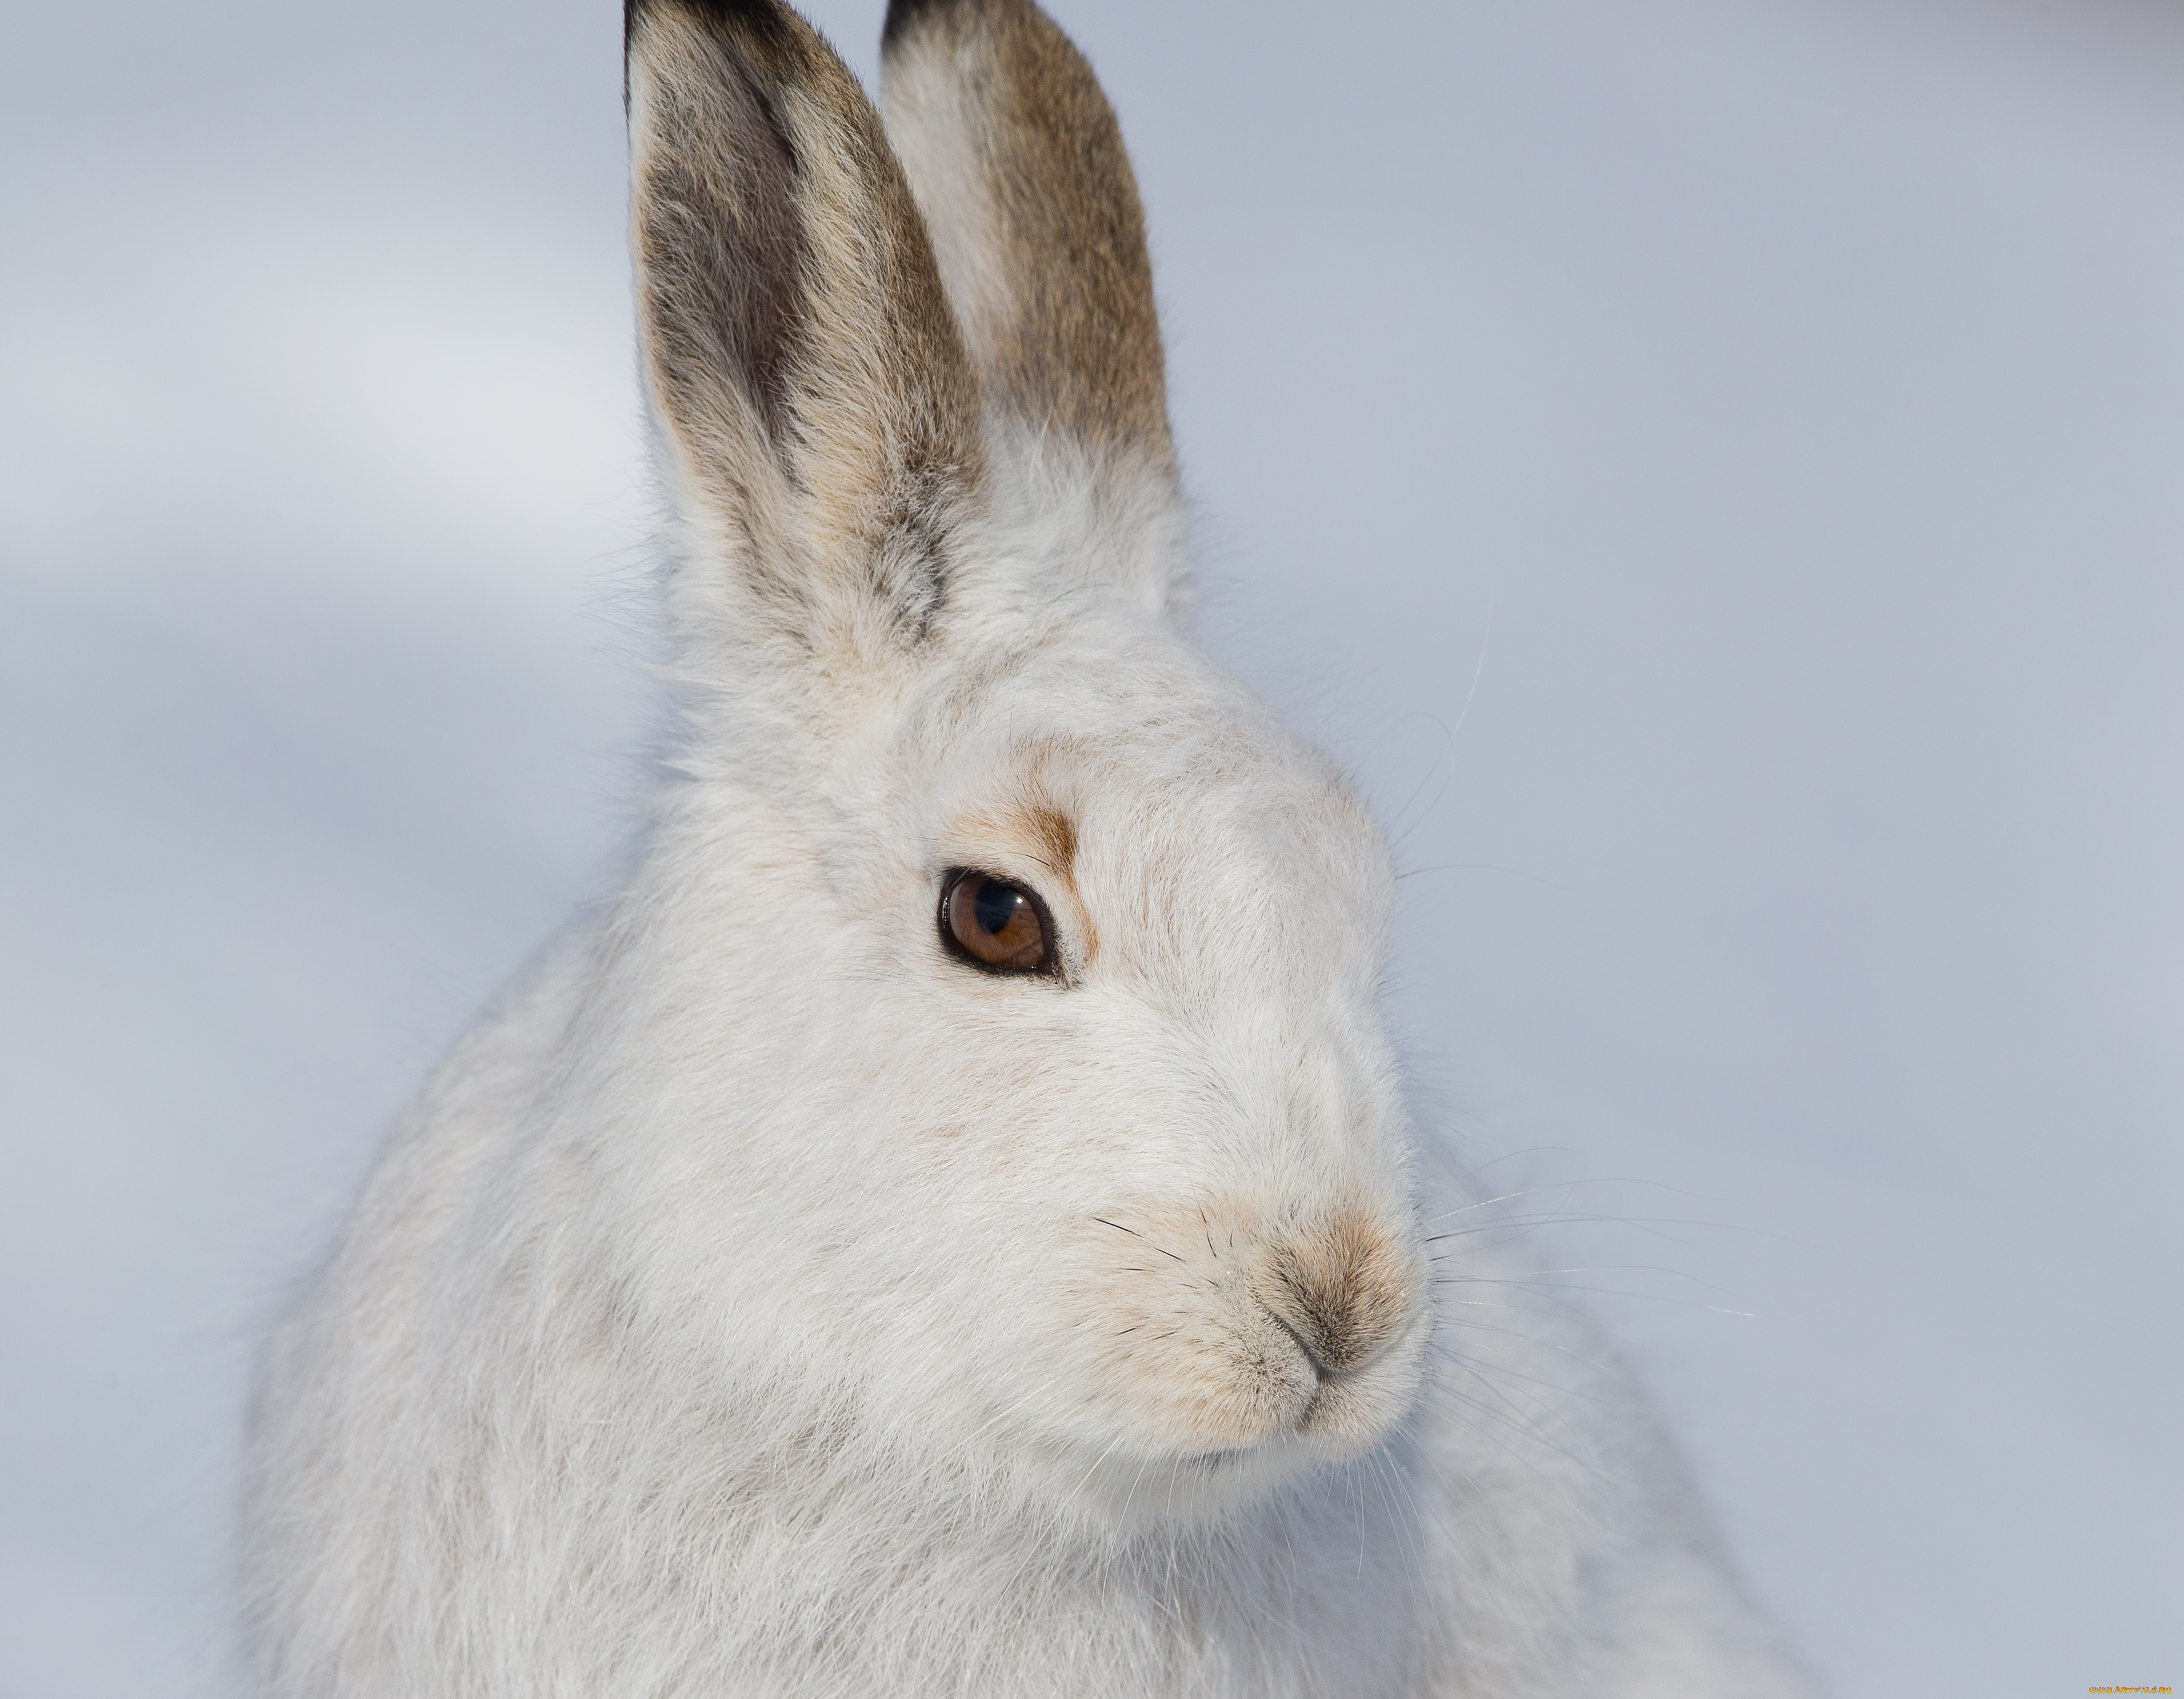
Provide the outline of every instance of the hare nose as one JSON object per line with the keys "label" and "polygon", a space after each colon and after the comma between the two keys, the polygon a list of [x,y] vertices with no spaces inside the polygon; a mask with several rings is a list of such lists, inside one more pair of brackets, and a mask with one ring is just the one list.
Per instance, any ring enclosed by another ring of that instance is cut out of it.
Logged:
{"label": "hare nose", "polygon": [[1418,1278],[1414,1256],[1401,1236],[1362,1217],[1344,1216],[1285,1238],[1273,1247],[1268,1287],[1264,1295],[1268,1310],[1290,1334],[1322,1379],[1360,1368],[1375,1357],[1401,1334],[1416,1304]]}

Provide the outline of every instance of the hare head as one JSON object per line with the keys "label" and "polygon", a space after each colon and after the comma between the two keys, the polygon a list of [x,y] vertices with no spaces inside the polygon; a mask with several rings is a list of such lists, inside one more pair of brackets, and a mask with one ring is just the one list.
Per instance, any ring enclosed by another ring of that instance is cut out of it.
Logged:
{"label": "hare head", "polygon": [[1379,1005],[1392,887],[1384,840],[1340,776],[1197,653],[1184,628],[1184,524],[1138,196],[1112,114],[1082,57],[1028,0],[895,0],[885,25],[885,125],[818,35],[769,0],[631,0],[627,65],[642,352],[667,498],[671,670],[682,710],[671,784],[636,885],[607,927],[559,1086],[588,1217],[614,1223],[611,1285],[680,1372],[819,1444],[869,1448],[868,1464],[961,1479],[1095,1526],[1211,1514],[1386,1441],[1412,1407],[1429,1327],[1402,1100]]}

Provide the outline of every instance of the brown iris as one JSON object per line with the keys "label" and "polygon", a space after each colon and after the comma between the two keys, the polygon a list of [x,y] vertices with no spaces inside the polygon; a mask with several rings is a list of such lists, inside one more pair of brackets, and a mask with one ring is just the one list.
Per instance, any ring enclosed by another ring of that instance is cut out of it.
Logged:
{"label": "brown iris", "polygon": [[1055,962],[1050,923],[1045,907],[1036,895],[1022,887],[974,870],[953,870],[944,886],[939,913],[940,933],[951,951],[972,965],[994,972],[1030,973],[1050,972]]}

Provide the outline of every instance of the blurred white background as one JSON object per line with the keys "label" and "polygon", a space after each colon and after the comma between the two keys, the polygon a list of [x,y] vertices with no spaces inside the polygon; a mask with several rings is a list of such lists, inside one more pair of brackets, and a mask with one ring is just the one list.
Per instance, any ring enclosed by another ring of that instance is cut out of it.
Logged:
{"label": "blurred white background", "polygon": [[[1308,733],[1362,767],[1407,867],[1398,1007],[1446,1132],[1582,1217],[1538,1242],[1640,1349],[1758,1587],[1841,1696],[2042,1696],[2184,1680],[2184,1471],[2178,1464],[2184,888],[2184,13],[2159,0],[1409,0],[1382,6],[1058,0],[1120,108],[1150,206],[1186,464],[1205,518],[1207,640]],[[243,1372],[258,1321],[330,1230],[382,1126],[477,1001],[571,905],[610,882],[654,710],[639,671],[645,496],[625,286],[617,9],[607,0],[12,3],[0,30],[0,1692],[58,1699],[225,1693],[226,1523]],[[838,0],[817,19],[869,75],[879,0]]]}

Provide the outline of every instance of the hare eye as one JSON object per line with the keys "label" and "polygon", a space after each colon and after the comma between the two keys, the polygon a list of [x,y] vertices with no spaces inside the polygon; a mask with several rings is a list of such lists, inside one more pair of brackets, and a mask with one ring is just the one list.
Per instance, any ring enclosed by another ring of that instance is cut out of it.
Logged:
{"label": "hare eye", "polygon": [[954,953],[979,968],[995,972],[1027,973],[1050,971],[1054,959],[1050,922],[1044,905],[1035,894],[1021,886],[972,870],[959,869],[951,872],[944,888],[939,916],[942,938]]}

